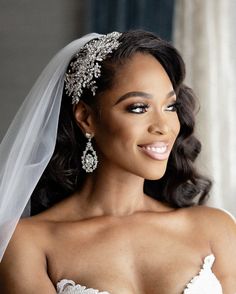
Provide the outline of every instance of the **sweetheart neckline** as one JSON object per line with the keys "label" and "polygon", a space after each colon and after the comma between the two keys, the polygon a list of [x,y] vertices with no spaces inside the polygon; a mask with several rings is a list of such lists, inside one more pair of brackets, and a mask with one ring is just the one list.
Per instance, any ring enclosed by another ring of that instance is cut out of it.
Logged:
{"label": "sweetheart neckline", "polygon": [[[202,275],[205,271],[210,270],[213,275],[215,276],[211,269],[213,264],[215,260],[215,256],[212,253],[204,257],[201,267],[199,271],[185,286],[184,291],[183,289],[183,294],[191,288],[196,281],[200,279]],[[79,285],[81,284],[76,284],[73,280],[63,279],[57,283],[57,293],[64,293],[60,291],[63,291],[65,287],[65,286],[69,285],[70,286],[78,288],[82,290],[93,290],[95,291],[94,294],[110,294],[109,292],[105,291],[101,291],[97,289],[91,288],[87,288],[87,286]],[[219,282],[217,278],[215,277],[218,282]]]}

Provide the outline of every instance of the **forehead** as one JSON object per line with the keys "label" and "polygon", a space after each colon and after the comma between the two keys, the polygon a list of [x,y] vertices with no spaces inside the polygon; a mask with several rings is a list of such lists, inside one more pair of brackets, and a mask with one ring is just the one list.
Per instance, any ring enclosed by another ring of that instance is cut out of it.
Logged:
{"label": "forehead", "polygon": [[113,87],[108,91],[116,92],[121,95],[126,94],[123,92],[136,91],[145,91],[155,95],[155,92],[168,92],[173,89],[171,82],[168,75],[163,67],[157,59],[153,56],[151,54],[135,53],[132,57],[126,60],[117,70],[114,80]]}

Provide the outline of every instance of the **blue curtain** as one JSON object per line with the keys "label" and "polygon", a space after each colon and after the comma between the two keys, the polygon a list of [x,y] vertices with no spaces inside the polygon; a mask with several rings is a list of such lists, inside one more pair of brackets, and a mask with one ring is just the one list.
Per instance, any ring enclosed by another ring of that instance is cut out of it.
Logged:
{"label": "blue curtain", "polygon": [[107,33],[116,30],[122,32],[131,29],[143,29],[154,32],[163,38],[170,41],[172,38],[172,25],[174,6],[174,0],[89,0],[89,19],[88,19],[90,31],[95,31],[99,33]]}

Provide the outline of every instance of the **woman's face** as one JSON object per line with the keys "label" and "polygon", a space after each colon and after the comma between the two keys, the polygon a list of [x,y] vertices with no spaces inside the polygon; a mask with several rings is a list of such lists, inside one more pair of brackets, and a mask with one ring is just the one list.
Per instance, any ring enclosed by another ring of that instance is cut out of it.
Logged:
{"label": "woman's face", "polygon": [[100,97],[99,104],[100,115],[95,122],[95,130],[94,137],[99,158],[99,164],[103,165],[108,164],[110,168],[118,168],[146,179],[159,179],[164,175],[166,168],[169,155],[180,129],[180,125],[175,106],[176,97],[172,85],[168,76],[161,64],[151,55],[148,54],[136,53],[118,72],[112,89],[107,91]]}

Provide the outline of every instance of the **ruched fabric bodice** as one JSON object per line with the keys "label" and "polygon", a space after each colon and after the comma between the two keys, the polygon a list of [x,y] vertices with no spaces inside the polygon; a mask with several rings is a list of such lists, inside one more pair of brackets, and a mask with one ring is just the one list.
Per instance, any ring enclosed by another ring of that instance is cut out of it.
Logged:
{"label": "ruched fabric bodice", "polygon": [[[218,294],[223,294],[222,288],[220,283],[212,271],[212,266],[216,257],[212,254],[205,257],[202,267],[198,275],[192,278],[190,282],[185,286],[185,288],[181,294],[207,294],[211,293]],[[96,289],[88,288],[85,286],[80,285],[71,280],[64,279],[57,283],[57,293],[60,294],[113,294],[106,291],[100,291]],[[120,292],[117,290],[118,294]]]}

